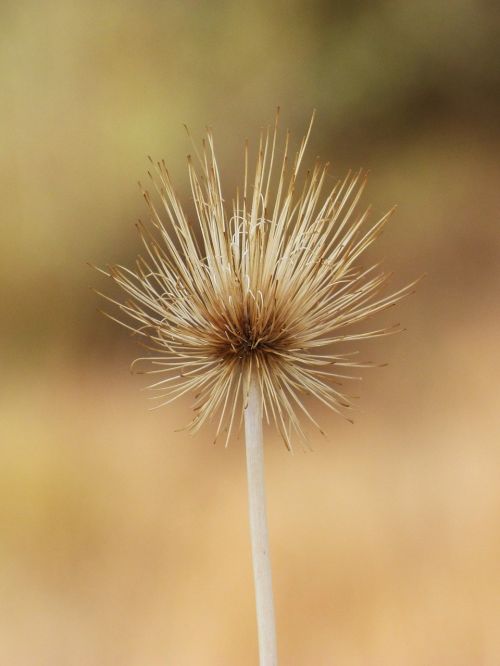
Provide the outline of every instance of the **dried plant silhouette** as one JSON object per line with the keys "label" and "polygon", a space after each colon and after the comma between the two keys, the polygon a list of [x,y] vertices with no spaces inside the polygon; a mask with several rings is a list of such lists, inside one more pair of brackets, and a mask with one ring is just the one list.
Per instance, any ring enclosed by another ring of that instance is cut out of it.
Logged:
{"label": "dried plant silhouette", "polygon": [[351,403],[340,382],[351,377],[352,369],[373,365],[356,361],[356,352],[338,353],[336,343],[361,341],[397,332],[399,325],[351,333],[346,329],[390,307],[412,290],[413,284],[379,298],[391,275],[378,271],[378,265],[363,268],[357,263],[362,253],[378,238],[392,211],[368,226],[369,210],[357,211],[366,180],[364,172],[349,175],[325,194],[328,165],[316,162],[299,185],[299,175],[312,124],[292,160],[289,151],[290,136],[287,132],[282,154],[278,156],[278,117],[273,131],[262,132],[254,174],[250,176],[248,150],[245,146],[244,181],[229,209],[224,198],[212,135],[209,131],[196,165],[188,158],[189,179],[196,212],[195,221],[189,219],[177,195],[164,162],[158,162],[150,176],[159,200],[143,191],[151,213],[153,231],[140,222],[138,228],[146,251],[132,270],[121,265],[102,270],[130,297],[122,303],[111,299],[126,317],[124,321],[108,314],[145,340],[152,354],[136,360],[157,380],[150,385],[160,408],[187,393],[196,393],[195,416],[187,428],[194,433],[208,420],[218,417],[216,437],[224,430],[226,445],[236,423],[241,423],[252,374],[258,379],[265,419],[275,423],[289,448],[294,434],[305,440],[299,416],[303,414],[319,427],[303,400],[308,394],[347,418]]}
{"label": "dried plant silhouette", "polygon": [[216,437],[225,429],[227,445],[235,423],[245,421],[245,430],[250,526],[261,666],[277,666],[277,648],[265,495],[262,420],[274,421],[289,449],[294,435],[306,439],[299,419],[301,413],[318,425],[304,403],[304,396],[310,395],[344,416],[351,406],[339,380],[352,377],[352,369],[370,365],[356,360],[356,352],[339,352],[339,342],[354,342],[391,334],[399,330],[399,325],[354,332],[347,329],[392,306],[412,290],[412,284],[386,296],[379,295],[391,276],[378,270],[378,264],[365,269],[357,262],[362,254],[379,236],[391,213],[368,225],[369,210],[357,211],[367,177],[361,172],[349,176],[327,191],[327,166],[317,161],[299,183],[299,175],[314,117],[296,155],[290,160],[288,132],[279,157],[277,113],[274,130],[261,133],[255,169],[251,178],[247,145],[245,149],[243,189],[237,191],[230,210],[224,198],[212,135],[209,131],[196,165],[188,158],[189,177],[196,214],[192,223],[176,194],[164,161],[157,163],[150,177],[157,194],[157,204],[148,191],[143,193],[150,210],[153,231],[138,223],[146,254],[138,258],[134,270],[118,265],[102,271],[130,296],[123,303],[101,294],[119,307],[126,320],[110,316],[143,338],[150,354],[135,361],[148,364],[144,371],[156,377],[149,388],[157,394],[158,408],[187,393],[196,393],[195,416],[188,427],[193,433],[213,417],[218,419]]}

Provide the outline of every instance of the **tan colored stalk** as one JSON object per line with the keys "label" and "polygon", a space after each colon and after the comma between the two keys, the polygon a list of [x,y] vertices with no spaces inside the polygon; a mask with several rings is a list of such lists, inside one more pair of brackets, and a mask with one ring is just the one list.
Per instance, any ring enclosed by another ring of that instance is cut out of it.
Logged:
{"label": "tan colored stalk", "polygon": [[259,647],[259,666],[277,666],[277,649],[274,608],[267,517],[264,474],[263,427],[262,426],[262,397],[257,378],[254,374],[250,380],[247,406],[244,413],[248,490],[249,519],[252,549],[252,555]]}

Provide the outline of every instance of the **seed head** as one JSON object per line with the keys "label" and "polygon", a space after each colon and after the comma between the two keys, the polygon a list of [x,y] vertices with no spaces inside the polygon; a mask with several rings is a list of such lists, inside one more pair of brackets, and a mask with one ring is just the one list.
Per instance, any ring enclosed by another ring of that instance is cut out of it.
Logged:
{"label": "seed head", "polygon": [[188,393],[195,393],[195,416],[187,428],[194,433],[208,420],[217,417],[217,436],[225,430],[227,443],[234,426],[241,421],[251,375],[258,377],[265,419],[275,423],[289,448],[293,433],[305,439],[299,416],[301,412],[317,425],[303,401],[308,394],[344,416],[352,406],[339,381],[350,377],[351,369],[373,365],[356,360],[356,352],[341,352],[341,343],[365,340],[397,332],[398,325],[359,332],[351,327],[392,306],[412,289],[413,283],[387,296],[379,296],[390,276],[378,270],[378,264],[364,269],[357,260],[380,234],[391,213],[368,225],[369,210],[358,212],[358,204],[367,178],[362,172],[350,174],[332,187],[328,185],[327,165],[317,161],[299,183],[299,175],[313,119],[296,155],[290,160],[288,135],[278,151],[278,112],[274,128],[261,134],[254,175],[250,177],[248,149],[245,145],[243,188],[238,190],[230,208],[224,198],[212,134],[209,130],[195,165],[188,156],[188,171],[195,212],[191,220],[180,202],[164,162],[158,162],[150,176],[157,196],[142,191],[151,213],[151,230],[139,222],[138,228],[145,250],[133,269],[115,265],[104,271],[130,298],[122,303],[104,296],[118,306],[126,321],[108,315],[141,337],[150,353],[134,362],[146,365],[145,372],[156,377],[150,387],[159,408]]}

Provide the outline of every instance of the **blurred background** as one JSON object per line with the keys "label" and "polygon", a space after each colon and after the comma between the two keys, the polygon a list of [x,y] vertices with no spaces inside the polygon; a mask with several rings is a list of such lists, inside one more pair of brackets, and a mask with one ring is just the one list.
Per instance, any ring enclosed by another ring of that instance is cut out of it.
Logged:
{"label": "blurred background", "polygon": [[187,202],[185,155],[191,150],[182,123],[200,138],[206,125],[212,126],[229,197],[241,176],[243,139],[256,141],[261,127],[273,122],[276,105],[282,106],[282,122],[299,142],[314,107],[318,112],[308,154],[331,162],[332,183],[350,167],[371,169],[366,199],[379,214],[398,203],[398,211],[375,251],[395,273],[398,286],[427,272],[416,294],[380,321],[400,321],[409,330],[381,343],[367,342],[363,356],[391,365],[365,374],[354,426],[322,412],[327,441],[311,433],[312,452],[290,454],[270,430],[267,440],[267,475],[272,557],[281,661],[285,665],[408,666],[490,666],[500,664],[500,543],[499,302],[499,15],[494,3],[483,0],[314,2],[128,2],[3,0],[0,11],[2,259],[0,263],[1,341],[0,452],[0,663],[15,666],[147,666],[248,665],[258,663],[247,515],[243,441],[239,437],[225,450],[203,433],[193,438],[178,430],[190,420],[189,401],[150,413],[141,378],[129,375],[129,362],[140,353],[128,334],[95,312],[99,302],[87,285],[103,286],[85,262],[130,264],[140,247],[133,223],[148,216],[136,183],[148,171],[147,154],[166,160]]}

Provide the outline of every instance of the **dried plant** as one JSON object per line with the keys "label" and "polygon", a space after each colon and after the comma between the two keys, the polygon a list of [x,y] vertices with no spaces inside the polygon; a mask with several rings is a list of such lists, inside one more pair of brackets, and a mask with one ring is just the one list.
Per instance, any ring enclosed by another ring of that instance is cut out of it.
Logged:
{"label": "dried plant", "polygon": [[146,251],[132,270],[119,265],[103,270],[130,298],[122,303],[105,296],[119,307],[126,320],[110,316],[142,338],[150,353],[134,363],[148,364],[144,371],[156,377],[150,387],[160,407],[187,393],[195,393],[195,417],[187,428],[194,433],[210,419],[217,418],[217,436],[225,430],[226,445],[235,426],[245,418],[250,513],[261,664],[277,663],[263,474],[262,417],[275,423],[288,448],[294,435],[305,438],[299,417],[301,413],[317,425],[303,399],[308,394],[347,418],[351,403],[340,382],[351,377],[353,369],[373,365],[357,361],[356,352],[339,352],[340,343],[363,341],[397,332],[399,325],[360,331],[350,328],[391,307],[412,290],[413,283],[388,295],[380,295],[391,275],[379,271],[378,265],[362,268],[358,259],[381,233],[391,213],[369,225],[369,209],[359,212],[358,206],[367,178],[361,171],[328,188],[327,164],[316,162],[300,181],[299,175],[312,124],[292,160],[289,151],[290,138],[288,132],[281,153],[278,148],[278,113],[274,129],[261,134],[254,174],[250,175],[248,145],[245,149],[243,186],[229,208],[224,200],[212,135],[209,131],[200,155],[196,150],[196,164],[188,157],[189,178],[196,214],[191,221],[176,194],[164,161],[156,163],[150,176],[158,197],[142,191],[151,212],[152,231],[140,222],[138,228]]}
{"label": "dried plant", "polygon": [[146,340],[152,354],[135,361],[148,364],[145,372],[159,378],[150,387],[160,408],[187,393],[196,393],[195,416],[187,428],[194,433],[208,420],[218,417],[217,436],[224,429],[227,444],[235,422],[241,422],[252,374],[259,382],[265,419],[276,424],[287,446],[291,446],[293,432],[304,438],[299,412],[318,425],[303,401],[308,394],[344,416],[351,407],[349,396],[342,390],[340,380],[349,379],[348,370],[373,365],[356,361],[356,353],[336,352],[339,342],[365,340],[397,332],[399,325],[362,332],[343,332],[348,328],[392,306],[412,289],[413,284],[381,298],[377,297],[391,275],[377,272],[378,266],[363,269],[356,261],[379,235],[393,211],[365,229],[370,209],[358,212],[358,203],[366,182],[365,173],[350,174],[324,195],[328,165],[316,162],[299,189],[298,178],[311,126],[292,162],[289,155],[289,133],[281,159],[277,161],[277,122],[273,131],[261,136],[255,173],[251,183],[246,146],[243,189],[237,192],[230,211],[226,208],[211,132],[204,143],[198,169],[188,156],[189,179],[196,211],[195,223],[189,220],[176,194],[164,161],[158,163],[150,176],[158,195],[159,207],[148,191],[142,192],[151,211],[156,237],[139,221],[138,228],[147,254],[138,258],[134,271],[119,265],[105,271],[130,297],[122,304],[111,299],[129,319],[119,322]]}

